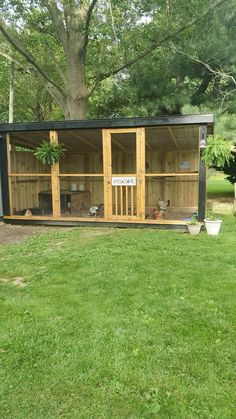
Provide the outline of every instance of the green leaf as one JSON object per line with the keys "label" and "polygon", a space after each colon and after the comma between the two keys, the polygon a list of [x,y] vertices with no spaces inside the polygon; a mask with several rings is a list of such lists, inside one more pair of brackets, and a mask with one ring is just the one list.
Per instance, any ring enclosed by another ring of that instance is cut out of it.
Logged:
{"label": "green leaf", "polygon": [[34,153],[35,157],[44,164],[51,165],[57,163],[65,150],[62,145],[52,144],[46,140],[43,140],[41,146],[37,147],[35,152]]}

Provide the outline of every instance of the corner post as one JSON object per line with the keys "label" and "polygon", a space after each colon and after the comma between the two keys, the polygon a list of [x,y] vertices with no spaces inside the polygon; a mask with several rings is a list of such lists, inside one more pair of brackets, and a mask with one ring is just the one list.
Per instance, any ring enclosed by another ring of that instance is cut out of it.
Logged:
{"label": "corner post", "polygon": [[[52,197],[52,204],[53,218],[57,218],[60,217],[61,213],[60,206],[60,193],[59,172],[59,163],[54,163],[51,167],[51,177]],[[57,131],[53,130],[54,131],[50,131],[50,143],[53,144],[58,145],[58,135]]]}
{"label": "corner post", "polygon": [[6,136],[2,134],[2,136],[0,133],[0,179],[1,185],[2,199],[3,215],[7,216],[11,215],[10,212],[10,204],[9,193],[8,172],[8,162],[7,143]]}
{"label": "corner post", "polygon": [[206,168],[201,158],[203,150],[201,149],[200,148],[199,159],[199,178],[198,197],[198,219],[199,221],[203,221],[205,217],[206,201]]}

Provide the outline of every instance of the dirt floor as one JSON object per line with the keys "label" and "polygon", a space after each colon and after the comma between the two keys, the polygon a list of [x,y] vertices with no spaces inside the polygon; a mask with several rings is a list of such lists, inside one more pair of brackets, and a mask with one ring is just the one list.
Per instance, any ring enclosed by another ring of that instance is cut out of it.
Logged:
{"label": "dirt floor", "polygon": [[48,231],[52,231],[52,229],[58,229],[61,227],[52,227],[30,226],[25,226],[7,225],[2,222],[0,222],[0,245],[11,244],[19,242],[33,235],[47,233]]}

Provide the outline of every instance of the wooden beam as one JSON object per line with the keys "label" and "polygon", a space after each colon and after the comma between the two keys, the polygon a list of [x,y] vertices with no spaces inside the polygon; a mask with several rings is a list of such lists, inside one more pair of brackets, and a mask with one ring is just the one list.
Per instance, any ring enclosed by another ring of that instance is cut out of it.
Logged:
{"label": "wooden beam", "polygon": [[100,152],[101,154],[101,148],[100,148],[97,146],[93,144],[91,144],[89,140],[84,137],[78,132],[78,135],[77,135],[73,132],[70,131],[70,136],[78,140],[79,142],[79,140],[83,143],[87,145],[91,148],[95,150]]}
{"label": "wooden beam", "polygon": [[135,133],[137,132],[137,128],[110,128],[112,129],[108,129],[110,134],[120,134],[124,133],[122,134],[131,133]]}
{"label": "wooden beam", "polygon": [[111,224],[115,221],[120,223],[131,224],[147,224],[156,225],[160,224],[167,225],[183,225],[183,226],[187,225],[187,221],[179,220],[150,220],[146,219],[143,221],[138,220],[135,215],[133,218],[132,216],[126,217],[128,216],[122,216],[114,217],[110,220],[105,220],[104,218],[100,218],[78,217],[59,217],[57,218],[45,216],[18,216],[4,216],[4,219],[9,220],[23,220],[28,219],[38,221],[36,220],[47,221],[80,221],[84,222],[89,221],[87,222],[103,223],[110,222]]}
{"label": "wooden beam", "polygon": [[167,129],[171,138],[173,141],[177,149],[179,149],[179,146],[173,132],[172,128],[168,126]]}
{"label": "wooden beam", "polygon": [[62,177],[103,177],[104,175],[103,173],[97,174],[97,173],[92,174],[80,173],[69,173],[61,174],[61,173],[57,176]]}
{"label": "wooden beam", "polygon": [[100,147],[90,143],[90,141],[85,138],[80,134],[79,135],[79,139],[83,140],[81,141],[88,145],[95,150],[101,153],[101,151],[102,151]]}
{"label": "wooden beam", "polygon": [[125,145],[124,147],[122,144],[120,144],[118,140],[113,137],[112,136],[112,140],[111,141],[124,151],[126,151]]}
{"label": "wooden beam", "polygon": [[199,175],[199,173],[197,172],[189,172],[179,173],[181,172],[176,173],[172,172],[174,173],[147,173],[146,172],[145,177],[180,177],[189,176],[198,177]]}
{"label": "wooden beam", "polygon": [[[60,217],[61,213],[60,202],[60,193],[59,172],[59,163],[54,163],[56,164],[51,165],[51,180],[52,196],[52,200],[53,218],[55,218]],[[54,131],[50,131],[50,143],[53,144],[57,145],[58,143],[58,135],[57,131],[53,130]]]}
{"label": "wooden beam", "polygon": [[147,149],[151,151],[152,149],[151,145],[150,144],[146,138],[145,142],[145,146],[146,144]]}
{"label": "wooden beam", "polygon": [[47,174],[37,173],[9,173],[8,176],[13,177],[51,177],[51,173]]}
{"label": "wooden beam", "polygon": [[19,145],[15,143],[14,144],[15,147],[22,147],[27,148],[33,151],[35,148],[34,149],[35,144],[33,147],[32,143],[31,143],[26,140],[22,139],[21,141],[20,139],[20,145]]}
{"label": "wooden beam", "polygon": [[[136,126],[149,127],[147,128],[154,127],[172,126],[193,125],[207,124],[209,131],[212,130],[214,119],[214,114],[205,114],[203,115],[192,115],[172,116],[145,118],[126,118],[112,119],[114,118],[99,120],[101,119],[95,120],[61,121],[41,122],[15,123],[11,125],[11,132],[28,131],[39,131],[62,130],[94,129],[103,129],[107,128],[113,130],[119,130],[122,132],[130,130],[130,132],[135,132]],[[9,128],[8,124],[2,124],[1,131],[4,132],[8,132]]]}

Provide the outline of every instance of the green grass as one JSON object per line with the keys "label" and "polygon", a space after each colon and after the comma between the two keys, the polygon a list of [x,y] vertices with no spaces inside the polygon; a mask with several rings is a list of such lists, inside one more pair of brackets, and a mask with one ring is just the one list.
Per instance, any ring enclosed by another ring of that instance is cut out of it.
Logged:
{"label": "green grass", "polygon": [[208,187],[207,189],[209,198],[217,198],[222,197],[220,198],[229,197],[233,197],[234,195],[234,187],[230,182],[225,179],[225,175],[219,174],[221,175],[215,175],[211,176],[208,180]]}
{"label": "green grass", "polygon": [[[236,239],[236,221],[234,217],[224,217],[221,234],[215,238],[202,233],[198,237],[169,231],[127,229],[121,230],[88,228],[49,233],[41,236],[35,236],[19,244],[0,248],[0,276],[3,281],[0,285],[0,356],[1,360],[0,379],[0,416],[4,418],[165,418],[190,418],[223,419],[235,417],[234,403],[236,391],[233,367],[235,352],[235,289],[236,267],[235,259]],[[12,284],[14,277],[22,277],[27,285],[24,289]]]}

